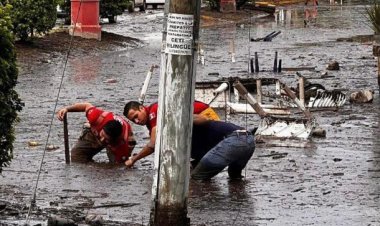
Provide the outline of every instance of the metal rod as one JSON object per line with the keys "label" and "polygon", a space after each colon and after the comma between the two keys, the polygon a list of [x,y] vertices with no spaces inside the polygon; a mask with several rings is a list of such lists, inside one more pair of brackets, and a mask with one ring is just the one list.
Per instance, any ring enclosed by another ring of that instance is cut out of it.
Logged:
{"label": "metal rod", "polygon": [[64,140],[65,152],[65,156],[66,164],[70,164],[70,153],[69,146],[68,131],[67,114],[65,114],[63,122],[64,124]]}
{"label": "metal rod", "polygon": [[277,32],[275,31],[272,32],[263,38],[264,41],[268,41],[271,40],[271,36],[275,34]]}
{"label": "metal rod", "polygon": [[259,66],[258,55],[256,51],[255,54],[255,69],[256,73],[259,73]]}
{"label": "metal rod", "polygon": [[151,65],[151,66],[147,74],[141,90],[140,96],[139,96],[138,100],[142,105],[144,102],[146,97],[146,93],[148,88],[149,83],[151,79],[154,68],[156,68],[159,66],[155,65]]}
{"label": "metal rod", "polygon": [[279,52],[275,51],[275,56],[274,61],[273,72],[275,73],[279,72],[277,70],[277,63],[278,53]]}
{"label": "metal rod", "polygon": [[272,41],[272,39],[279,35],[281,32],[282,31],[279,31],[275,33],[270,35],[270,36],[265,37],[263,40],[265,42]]}
{"label": "metal rod", "polygon": [[248,102],[260,117],[262,117],[262,118],[267,116],[267,114],[264,110],[259,104],[247,90],[239,81],[236,81],[234,84],[235,89],[239,92],[240,96],[241,96],[248,101]]}
{"label": "metal rod", "polygon": [[228,87],[228,83],[225,82],[221,84],[218,88],[213,91],[213,93],[214,97],[208,102],[208,106],[209,105],[218,97],[220,93],[225,92],[225,91]]}
{"label": "metal rod", "polygon": [[281,84],[281,88],[284,89],[288,96],[292,98],[296,104],[304,113],[307,118],[311,118],[311,115],[310,110],[309,112],[296,96],[290,89],[286,84],[282,83]]}
{"label": "metal rod", "polygon": [[250,72],[253,73],[255,72],[254,65],[254,61],[252,57],[250,60]]}
{"label": "metal rod", "polygon": [[299,97],[300,101],[304,106],[305,104],[305,99],[304,84],[304,77],[300,76],[299,79]]}

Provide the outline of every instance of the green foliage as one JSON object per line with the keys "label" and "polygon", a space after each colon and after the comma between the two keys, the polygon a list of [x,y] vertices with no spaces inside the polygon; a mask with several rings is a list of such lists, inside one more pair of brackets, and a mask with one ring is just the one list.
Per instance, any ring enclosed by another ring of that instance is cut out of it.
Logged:
{"label": "green foliage", "polygon": [[[211,10],[220,10],[220,0],[208,0],[206,3]],[[239,9],[241,9],[239,8],[248,2],[250,2],[253,0],[236,0],[236,8]]]}
{"label": "green foliage", "polygon": [[120,15],[128,8],[129,4],[129,0],[101,0],[100,3],[100,16],[104,18],[108,18]]}
{"label": "green foliage", "polygon": [[13,156],[13,152],[14,130],[13,125],[17,120],[17,112],[22,110],[22,104],[16,91],[14,90],[17,80],[18,73],[16,63],[16,54],[14,48],[14,39],[11,32],[12,28],[12,24],[10,14],[12,6],[3,4],[3,0],[0,4],[0,77],[0,173],[2,172],[2,168],[8,165]]}
{"label": "green foliage", "polygon": [[206,3],[211,10],[219,10],[220,6],[220,0],[208,0]]}
{"label": "green foliage", "polygon": [[13,7],[12,14],[11,14],[13,26],[13,31],[15,35],[23,41],[29,40],[29,37],[33,38],[35,33],[40,34],[44,34],[54,27],[56,21],[57,15],[56,7],[57,5],[57,0],[8,0]]}
{"label": "green foliage", "polygon": [[63,18],[64,20],[64,24],[66,25],[70,25],[71,23],[71,1],[69,0],[57,0],[58,5],[60,6],[61,12],[57,13],[57,17],[59,18]]}
{"label": "green foliage", "polygon": [[371,26],[375,34],[380,34],[380,5],[378,1],[376,0],[374,0],[374,4],[370,7],[365,9],[369,20],[371,22]]}
{"label": "green foliage", "polygon": [[[115,16],[120,15],[128,8],[131,3],[129,2],[133,0],[100,0],[100,7],[99,5],[100,10],[99,15],[103,18],[112,18],[112,20]],[[64,20],[69,21],[71,20],[70,16],[71,12],[71,7],[70,0],[59,0],[59,4],[64,11],[65,11],[67,16]]]}

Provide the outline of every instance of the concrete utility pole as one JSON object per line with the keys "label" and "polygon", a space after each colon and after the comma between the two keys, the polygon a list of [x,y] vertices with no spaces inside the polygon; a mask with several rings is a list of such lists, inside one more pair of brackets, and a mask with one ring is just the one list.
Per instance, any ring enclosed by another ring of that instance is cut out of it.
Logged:
{"label": "concrete utility pole", "polygon": [[200,9],[200,0],[166,0],[165,7],[165,16],[162,46],[161,63],[161,69],[159,89],[159,104],[157,120],[157,134],[155,148],[155,166],[157,174],[155,175],[152,190],[152,206],[150,224],[164,226],[168,225],[175,226],[189,225],[190,221],[187,217],[187,204],[190,169],[190,153],[193,115],[192,117],[193,108],[196,64],[195,58],[198,43],[199,31]]}

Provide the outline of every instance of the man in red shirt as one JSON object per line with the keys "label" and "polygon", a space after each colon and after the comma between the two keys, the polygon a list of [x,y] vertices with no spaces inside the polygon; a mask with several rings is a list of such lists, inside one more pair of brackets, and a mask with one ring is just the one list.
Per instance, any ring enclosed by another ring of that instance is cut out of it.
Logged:
{"label": "man in red shirt", "polygon": [[67,112],[85,112],[89,126],[85,126],[79,139],[71,151],[71,158],[72,162],[86,163],[93,161],[93,157],[97,154],[104,148],[106,148],[109,160],[113,163],[124,163],[130,156],[133,149],[136,144],[131,127],[128,122],[121,117],[115,115],[111,112],[108,112],[96,107],[89,103],[76,103],[76,104],[62,108],[57,113],[57,118],[62,121]]}
{"label": "man in red shirt", "polygon": [[[210,120],[211,118],[205,116],[205,110],[210,109],[208,105],[200,102],[195,102],[194,106],[193,129],[191,151],[192,164],[195,168],[191,171],[191,178],[198,180],[206,180],[210,179],[227,167],[230,179],[242,179],[242,171],[253,154],[255,147],[254,137],[251,131],[248,131],[241,127],[230,123],[217,120]],[[133,101],[126,104],[123,114],[130,120],[139,125],[146,125],[150,132],[150,142],[138,153],[125,162],[126,167],[132,167],[136,161],[153,153],[155,144],[156,135],[157,103],[147,107],[138,102]]]}
{"label": "man in red shirt", "polygon": [[[146,125],[149,131],[150,135],[150,140],[146,146],[136,155],[132,157],[127,161],[125,163],[127,167],[132,167],[134,163],[138,160],[147,156],[153,153],[155,144],[156,136],[157,113],[158,107],[158,103],[155,103],[149,106],[144,106],[140,103],[136,101],[129,101],[125,106],[123,115],[133,122],[139,125]],[[201,115],[203,121],[203,118],[213,120],[220,120],[216,112],[206,104],[199,101],[194,101],[194,115]],[[194,121],[196,120],[194,117]]]}

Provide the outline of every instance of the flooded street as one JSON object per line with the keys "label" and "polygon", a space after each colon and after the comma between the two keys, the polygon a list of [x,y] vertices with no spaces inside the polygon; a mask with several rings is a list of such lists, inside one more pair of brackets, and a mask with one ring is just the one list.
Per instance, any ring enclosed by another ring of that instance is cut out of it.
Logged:
{"label": "flooded street", "polygon": [[[248,73],[249,59],[258,53],[261,71],[258,76],[277,77],[290,86],[295,87],[297,80],[295,72],[288,71],[278,74],[272,73],[274,55],[276,50],[284,68],[315,67],[315,70],[300,71],[310,82],[322,84],[327,89],[339,89],[348,95],[354,91],[368,89],[375,91],[373,104],[353,104],[348,101],[338,110],[313,111],[319,126],[326,130],[326,138],[312,137],[308,148],[281,147],[259,144],[245,170],[244,181],[229,181],[227,172],[222,172],[209,182],[191,181],[188,205],[188,215],[192,225],[234,225],[239,226],[272,225],[380,225],[380,103],[377,76],[377,60],[372,54],[372,40],[365,37],[373,34],[365,15],[365,8],[371,1],[343,1],[343,5],[330,5],[328,1],[320,1],[316,20],[304,25],[304,5],[297,5],[279,8],[279,13],[272,17],[252,10],[252,16],[236,24],[230,21],[212,26],[203,26],[200,32],[200,42],[205,54],[205,65],[197,64],[197,81],[214,81],[228,76],[246,78],[258,75]],[[47,52],[36,58],[23,56],[22,52],[18,52],[20,72],[17,89],[25,105],[16,128],[14,159],[0,177],[0,204],[4,203],[17,208],[0,208],[0,225],[21,225],[26,222],[28,210],[36,186],[37,174],[43,157],[43,164],[36,195],[37,210],[33,211],[30,217],[30,225],[47,224],[47,215],[58,215],[78,220],[90,215],[100,215],[107,225],[148,225],[149,221],[153,167],[153,155],[136,163],[135,168],[127,170],[122,166],[108,165],[105,151],[95,157],[96,163],[87,165],[65,164],[62,123],[53,116],[55,111],[64,106],[79,102],[88,102],[121,115],[126,102],[137,99],[147,72],[152,64],[160,65],[163,9],[120,15],[117,24],[102,24],[102,30],[134,39],[133,43],[107,51],[86,51],[74,50],[69,58],[56,108],[56,101],[65,62],[65,52]],[[70,143],[71,147],[79,136],[85,117],[84,113],[68,113]],[[246,128],[258,126],[260,120],[258,115],[232,114],[227,119]],[[159,68],[153,74],[145,103],[154,103],[158,97]],[[133,152],[138,152],[148,140],[148,130],[132,124],[138,144]],[[273,31],[282,32],[270,42],[249,42],[251,38],[263,37]],[[340,63],[340,71],[327,71],[328,77],[322,78],[328,64],[334,60]],[[46,141],[49,135],[48,145],[54,145],[43,155]],[[28,141],[37,141],[41,146],[29,147]],[[232,62],[232,52],[235,52],[235,62]],[[51,134],[48,129],[52,120]],[[108,82],[111,78],[117,82]]]}

